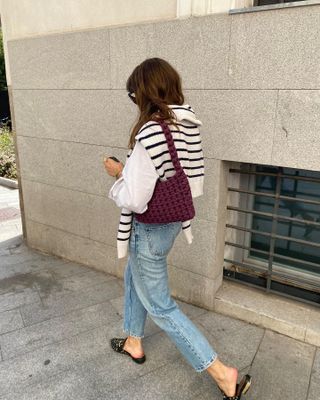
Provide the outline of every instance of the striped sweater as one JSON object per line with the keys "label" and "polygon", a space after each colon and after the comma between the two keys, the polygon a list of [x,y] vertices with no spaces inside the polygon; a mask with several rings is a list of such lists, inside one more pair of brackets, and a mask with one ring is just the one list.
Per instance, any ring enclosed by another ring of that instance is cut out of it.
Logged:
{"label": "striped sweater", "polygon": [[[204,159],[199,128],[203,123],[196,118],[194,110],[187,103],[181,106],[175,105],[169,105],[173,110],[176,117],[176,121],[180,131],[173,125],[169,125],[180,162],[187,176],[193,198],[203,195],[204,173]],[[159,176],[161,182],[171,177],[176,173],[172,163],[165,136],[160,125],[153,121],[149,121],[141,127],[135,139],[141,143],[147,151]],[[133,212],[125,208],[122,208],[120,218],[117,239],[117,248],[118,258],[122,258],[127,255],[132,223]],[[191,220],[182,222],[182,229],[189,244],[191,244],[193,239],[191,227]],[[133,149],[129,149],[127,156],[127,160],[130,156]]]}

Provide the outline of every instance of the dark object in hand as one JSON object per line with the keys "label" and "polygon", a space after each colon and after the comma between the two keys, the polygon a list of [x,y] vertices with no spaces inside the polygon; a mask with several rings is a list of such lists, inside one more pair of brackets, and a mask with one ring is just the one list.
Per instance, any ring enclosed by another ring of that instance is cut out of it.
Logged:
{"label": "dark object in hand", "polygon": [[107,158],[110,158],[117,162],[119,162],[121,161],[116,158],[117,157],[112,156]]}

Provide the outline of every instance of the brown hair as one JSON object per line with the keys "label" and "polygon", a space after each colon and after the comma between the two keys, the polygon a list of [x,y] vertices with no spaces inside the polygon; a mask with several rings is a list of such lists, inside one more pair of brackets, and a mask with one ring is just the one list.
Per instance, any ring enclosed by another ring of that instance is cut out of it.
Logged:
{"label": "brown hair", "polygon": [[128,92],[134,92],[137,105],[139,108],[140,113],[137,121],[133,127],[128,144],[128,147],[132,149],[135,143],[135,137],[143,125],[150,120],[156,121],[163,118],[169,124],[173,124],[179,131],[179,127],[174,123],[175,117],[174,113],[168,105],[175,104],[180,105],[184,105],[184,97],[181,86],[181,79],[177,71],[166,61],[160,58],[149,58],[144,61],[135,68],[129,77],[126,83],[126,88]]}

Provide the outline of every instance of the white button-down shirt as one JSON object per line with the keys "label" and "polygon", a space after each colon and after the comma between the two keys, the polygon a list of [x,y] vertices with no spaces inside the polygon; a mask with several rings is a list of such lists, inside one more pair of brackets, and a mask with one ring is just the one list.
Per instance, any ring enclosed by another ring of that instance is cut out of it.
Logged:
{"label": "white button-down shirt", "polygon": [[118,207],[123,207],[137,213],[142,213],[147,210],[147,204],[152,196],[156,182],[159,176],[151,159],[147,151],[139,141],[136,141],[135,145],[123,168],[122,175],[113,185],[110,190],[108,197],[114,201]]}

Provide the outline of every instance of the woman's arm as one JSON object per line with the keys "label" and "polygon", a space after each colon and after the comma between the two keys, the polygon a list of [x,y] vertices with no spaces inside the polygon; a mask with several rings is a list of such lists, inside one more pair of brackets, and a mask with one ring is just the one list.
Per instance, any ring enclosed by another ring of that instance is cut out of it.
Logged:
{"label": "woman's arm", "polygon": [[113,200],[114,200],[117,206],[126,208],[137,213],[143,213],[147,208],[147,204],[152,196],[156,182],[159,176],[151,159],[147,151],[141,143],[137,141],[121,173],[118,174],[118,178],[111,188],[108,197]]}

